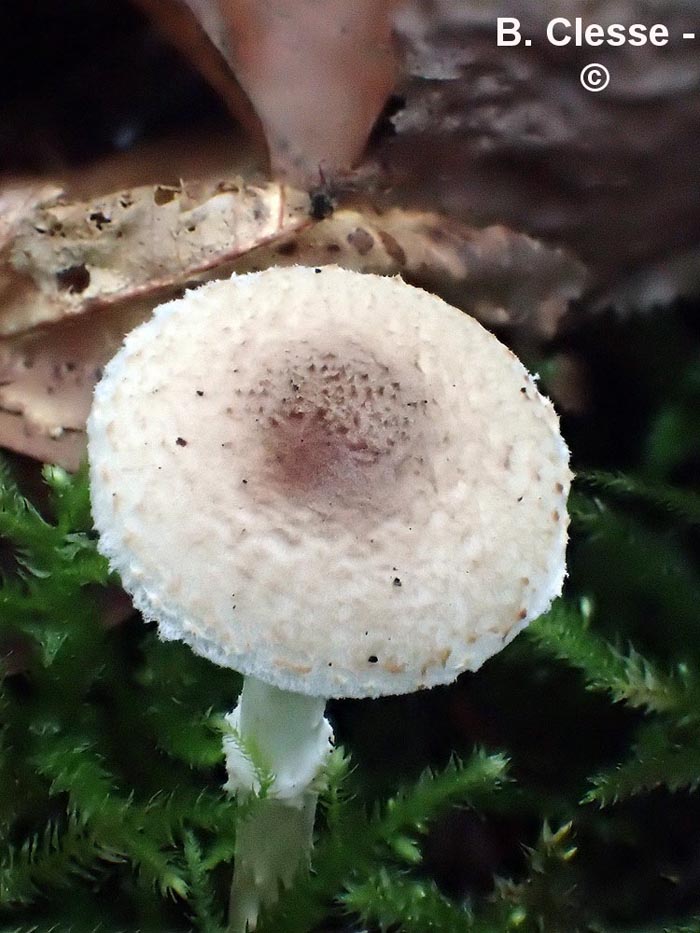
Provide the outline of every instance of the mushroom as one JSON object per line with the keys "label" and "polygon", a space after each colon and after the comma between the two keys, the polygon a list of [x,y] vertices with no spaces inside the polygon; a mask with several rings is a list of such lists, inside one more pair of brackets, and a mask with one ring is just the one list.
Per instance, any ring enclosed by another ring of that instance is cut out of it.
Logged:
{"label": "mushroom", "polygon": [[230,929],[253,929],[260,906],[275,900],[280,883],[288,884],[310,851],[318,781],[333,737],[324,713],[326,698],[400,694],[451,682],[463,671],[476,669],[548,607],[564,581],[567,532],[568,454],[554,410],[516,357],[476,321],[432,295],[393,279],[339,269],[296,267],[247,274],[205,285],[157,309],[153,318],[130,333],[97,386],[88,426],[92,504],[101,547],[146,619],[157,621],[161,638],[184,640],[196,653],[247,675],[238,706],[228,717],[232,732],[224,739],[230,790],[250,799],[237,839]]}

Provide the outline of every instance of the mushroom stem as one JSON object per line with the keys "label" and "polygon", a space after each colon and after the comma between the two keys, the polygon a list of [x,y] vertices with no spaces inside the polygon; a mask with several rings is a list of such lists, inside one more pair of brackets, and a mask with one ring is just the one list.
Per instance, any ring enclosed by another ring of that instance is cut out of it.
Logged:
{"label": "mushroom stem", "polygon": [[237,707],[226,718],[231,731],[223,738],[228,780],[226,790],[236,795],[243,806],[243,814],[237,830],[234,873],[229,910],[229,933],[244,933],[255,928],[260,909],[277,901],[280,886],[289,887],[298,871],[308,859],[311,850],[317,797],[316,779],[326,762],[331,748],[332,730],[324,716],[325,698],[311,697],[277,688],[249,676],[245,681]]}

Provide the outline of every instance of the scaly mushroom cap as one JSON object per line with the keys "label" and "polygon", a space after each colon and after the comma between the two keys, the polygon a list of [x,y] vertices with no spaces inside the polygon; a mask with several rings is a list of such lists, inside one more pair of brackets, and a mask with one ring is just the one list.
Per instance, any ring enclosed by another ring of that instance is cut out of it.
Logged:
{"label": "scaly mushroom cap", "polygon": [[354,697],[401,693],[454,680],[461,671],[477,668],[548,607],[564,581],[569,460],[554,411],[517,358],[477,322],[431,295],[393,279],[329,268],[294,267],[261,272],[210,283],[158,308],[154,317],[131,333],[98,384],[88,427],[94,517],[102,550],[147,619],[158,621],[161,637],[182,640],[207,658],[286,689],[317,696]]}

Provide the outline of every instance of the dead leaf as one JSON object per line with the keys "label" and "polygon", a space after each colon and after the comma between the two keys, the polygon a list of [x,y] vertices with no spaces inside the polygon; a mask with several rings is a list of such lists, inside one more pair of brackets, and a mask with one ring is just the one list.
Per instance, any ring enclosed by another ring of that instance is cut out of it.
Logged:
{"label": "dead leaf", "polygon": [[85,435],[83,431],[64,432],[60,436],[52,437],[32,429],[26,420],[21,415],[0,411],[0,446],[46,463],[58,464],[71,471],[77,470],[85,455],[86,447]]}
{"label": "dead leaf", "polygon": [[350,169],[363,152],[371,130],[396,82],[397,68],[391,34],[391,13],[397,0],[324,0],[321,11],[317,0],[186,0],[244,89],[261,120],[269,148],[273,175],[304,187],[316,186],[322,178]]}
{"label": "dead leaf", "polygon": [[186,183],[175,186],[145,186],[97,197],[88,202],[72,202],[54,193],[21,216],[15,209],[3,242],[0,237],[0,336],[6,336],[94,308],[132,301],[148,293],[157,293],[182,284],[259,244],[292,232],[309,224],[307,195],[277,183],[257,187],[237,179]]}
{"label": "dead leaf", "polygon": [[336,264],[353,270],[388,275],[400,274],[408,281],[426,288],[464,309],[488,325],[519,325],[541,339],[552,336],[570,301],[582,295],[586,279],[584,266],[565,251],[549,247],[528,236],[497,226],[480,229],[468,226],[435,213],[393,208],[381,214],[368,208],[364,210],[338,210],[329,218],[283,241],[257,248],[236,262],[234,268],[238,272],[270,266],[300,263],[306,265]]}
{"label": "dead leaf", "polygon": [[155,303],[153,297],[137,300],[75,316],[0,340],[0,441],[6,448],[75,470],[85,453],[84,427],[91,404],[94,385],[101,376],[102,368],[120,346],[126,333],[149,316]]}
{"label": "dead leaf", "polygon": [[23,183],[19,181],[15,181],[0,188],[0,255],[12,242],[32,211],[40,205],[51,201],[60,196],[62,189],[53,184],[39,181]]}

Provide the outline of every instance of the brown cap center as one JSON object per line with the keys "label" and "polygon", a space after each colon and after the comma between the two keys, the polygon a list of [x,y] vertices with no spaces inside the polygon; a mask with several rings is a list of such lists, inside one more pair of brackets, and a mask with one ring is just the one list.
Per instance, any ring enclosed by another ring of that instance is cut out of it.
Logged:
{"label": "brown cap center", "polygon": [[282,365],[277,368],[268,366],[249,397],[260,427],[265,471],[271,483],[279,490],[308,504],[320,497],[326,501],[331,494],[335,501],[353,508],[373,502],[408,460],[424,460],[425,431],[430,400],[420,388],[419,373],[400,372],[355,347],[349,349],[348,355],[301,346],[285,353]]}

